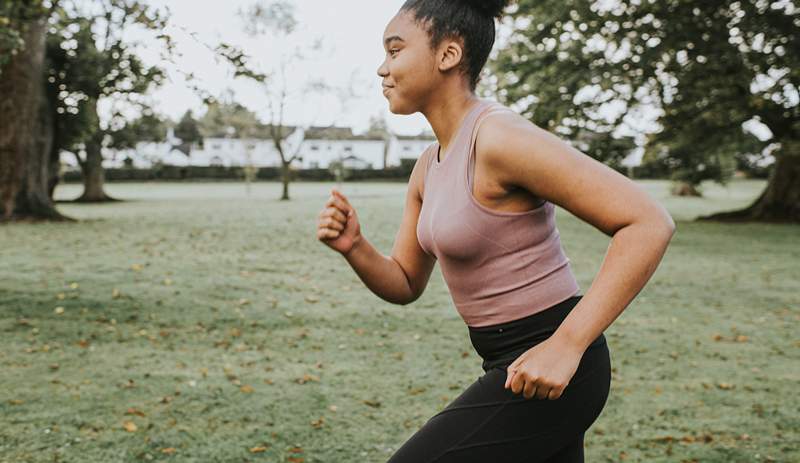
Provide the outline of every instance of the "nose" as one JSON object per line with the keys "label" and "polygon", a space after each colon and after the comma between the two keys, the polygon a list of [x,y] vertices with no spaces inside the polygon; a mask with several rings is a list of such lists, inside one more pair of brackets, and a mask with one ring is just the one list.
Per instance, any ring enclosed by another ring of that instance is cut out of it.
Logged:
{"label": "nose", "polygon": [[378,76],[383,78],[384,77],[388,74],[386,66],[386,60],[384,60],[380,65],[377,70],[377,72]]}

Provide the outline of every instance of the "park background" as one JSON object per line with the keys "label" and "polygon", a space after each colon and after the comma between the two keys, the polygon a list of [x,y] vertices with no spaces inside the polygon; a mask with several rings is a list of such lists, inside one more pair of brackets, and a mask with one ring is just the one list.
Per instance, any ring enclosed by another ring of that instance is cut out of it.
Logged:
{"label": "park background", "polygon": [[[410,166],[433,138],[420,115],[390,115],[375,71],[384,57],[381,31],[403,2],[240,1],[220,3],[119,0],[9,1],[0,4],[0,367],[0,461],[385,461],[413,432],[483,372],[437,267],[424,296],[406,307],[389,304],[368,291],[343,259],[316,240],[316,218],[333,185],[340,188],[357,208],[365,237],[388,253],[399,224]],[[477,92],[502,102],[630,178],[668,209],[678,231],[652,280],[606,332],[614,366],[609,403],[586,436],[587,461],[797,461],[800,457],[800,404],[796,399],[800,306],[800,153],[798,149],[798,9],[791,1],[515,2],[498,23],[498,40]],[[608,247],[609,238],[559,207],[556,216],[565,249],[583,290],[589,287]],[[310,163],[313,143],[340,147]],[[220,140],[219,162],[194,161]],[[346,144],[373,165],[347,157]]]}

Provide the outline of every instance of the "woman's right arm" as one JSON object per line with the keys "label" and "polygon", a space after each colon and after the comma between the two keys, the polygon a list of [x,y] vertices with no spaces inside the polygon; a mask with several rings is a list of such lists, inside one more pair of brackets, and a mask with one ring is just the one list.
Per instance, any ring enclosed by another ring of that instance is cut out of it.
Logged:
{"label": "woman's right arm", "polygon": [[320,240],[341,253],[367,287],[379,297],[389,302],[405,305],[414,301],[422,294],[427,284],[436,259],[424,252],[417,240],[416,229],[422,202],[420,188],[424,171],[421,155],[411,172],[406,195],[406,201],[401,223],[390,256],[383,255],[361,234],[356,213],[345,196],[336,190],[320,216],[320,221],[317,235]]}

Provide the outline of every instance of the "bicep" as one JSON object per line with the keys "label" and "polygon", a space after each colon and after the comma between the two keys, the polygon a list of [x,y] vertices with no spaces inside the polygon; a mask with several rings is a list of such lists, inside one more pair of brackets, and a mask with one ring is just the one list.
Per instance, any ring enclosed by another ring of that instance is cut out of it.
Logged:
{"label": "bicep", "polygon": [[518,115],[496,117],[489,126],[483,148],[487,150],[492,169],[496,169],[501,183],[525,188],[535,195],[556,204],[611,237],[623,227],[641,220],[664,221],[665,225],[674,225],[667,211],[634,182],[618,172],[578,150],[557,136],[539,127]]}
{"label": "bicep", "polygon": [[406,276],[415,299],[419,297],[425,289],[435,263],[435,258],[427,254],[421,247],[417,238],[416,230],[422,203],[420,193],[419,185],[422,180],[421,156],[411,173],[406,194],[405,205],[400,226],[395,238],[391,253],[391,257],[400,265]]}

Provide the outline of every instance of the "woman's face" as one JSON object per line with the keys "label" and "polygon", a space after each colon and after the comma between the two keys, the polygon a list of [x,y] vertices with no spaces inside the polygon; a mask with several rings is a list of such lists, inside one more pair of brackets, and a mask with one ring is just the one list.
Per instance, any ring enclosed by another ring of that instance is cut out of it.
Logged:
{"label": "woman's face", "polygon": [[412,114],[418,111],[422,102],[427,101],[429,95],[438,84],[439,74],[436,70],[436,61],[434,52],[429,48],[429,40],[427,32],[414,23],[413,18],[408,12],[400,11],[387,25],[383,37],[385,53],[385,59],[376,72],[382,79],[384,96],[388,99],[391,112],[395,114]]}

